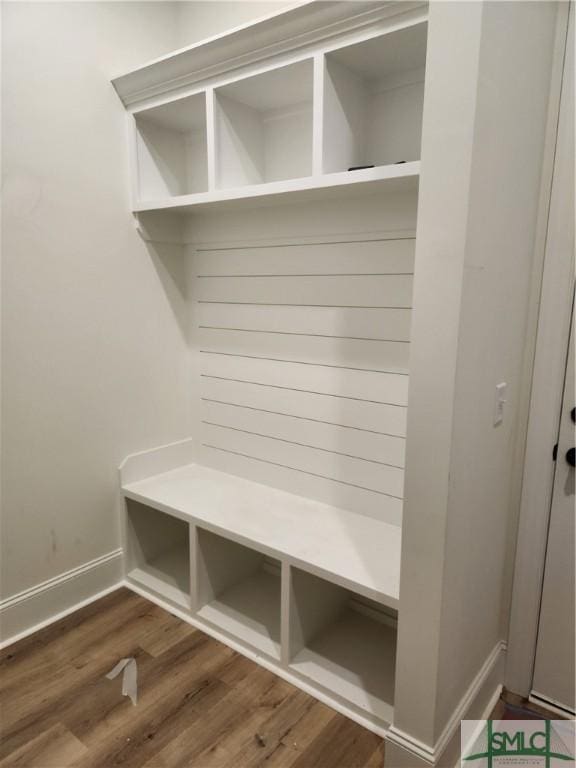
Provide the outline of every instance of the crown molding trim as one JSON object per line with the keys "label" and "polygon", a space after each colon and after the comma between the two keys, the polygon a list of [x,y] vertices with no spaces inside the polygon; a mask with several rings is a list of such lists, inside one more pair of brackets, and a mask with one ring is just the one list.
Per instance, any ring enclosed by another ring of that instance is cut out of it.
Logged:
{"label": "crown molding trim", "polygon": [[321,43],[325,44],[345,33],[364,32],[399,15],[410,17],[414,11],[421,11],[427,9],[427,3],[417,0],[413,2],[361,0],[354,2],[341,2],[331,0],[327,2],[306,2],[294,8],[267,16],[255,22],[246,24],[148,63],[132,71],[113,78],[112,83],[125,107],[135,107],[153,98],[168,95],[175,96],[199,83],[224,73],[228,75],[238,69],[263,62],[279,55],[303,50]]}

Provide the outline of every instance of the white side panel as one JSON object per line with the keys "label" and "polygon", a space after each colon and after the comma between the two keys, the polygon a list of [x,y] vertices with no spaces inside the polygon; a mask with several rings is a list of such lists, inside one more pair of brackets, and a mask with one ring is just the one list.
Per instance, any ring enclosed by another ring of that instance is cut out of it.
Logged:
{"label": "white side panel", "polygon": [[218,188],[233,187],[261,183],[264,179],[263,128],[259,113],[252,108],[219,94],[215,94],[216,168],[216,182]]}
{"label": "white side panel", "polygon": [[400,87],[394,87],[375,93],[372,99],[368,124],[365,155],[363,159],[366,163],[387,164],[420,159],[421,150],[422,120],[424,93],[424,83],[423,78],[421,81]]}
{"label": "white side panel", "polygon": [[186,172],[184,136],[174,131],[168,131],[156,125],[142,121],[137,123],[138,127],[136,135],[138,164],[139,192],[139,199],[143,200],[158,199],[186,193]]}
{"label": "white side panel", "polygon": [[310,176],[312,171],[312,105],[307,103],[278,113],[267,114],[264,119],[265,181],[272,181]]}
{"label": "white side panel", "polygon": [[324,90],[324,142],[323,171],[327,173],[345,170],[352,166],[361,164],[368,125],[368,117],[367,106],[369,97],[366,85],[362,78],[337,61],[326,58],[325,63]]}

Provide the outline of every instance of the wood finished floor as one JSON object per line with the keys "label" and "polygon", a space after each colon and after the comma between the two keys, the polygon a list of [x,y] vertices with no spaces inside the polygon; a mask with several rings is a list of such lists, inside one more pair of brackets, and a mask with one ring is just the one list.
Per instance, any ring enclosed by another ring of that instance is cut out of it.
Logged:
{"label": "wood finished floor", "polygon": [[[117,765],[133,768],[237,768],[383,768],[384,746],[380,738],[196,629],[126,589],[121,589],[0,652],[0,767],[45,768],[110,768]],[[121,677],[109,682],[105,676],[120,658],[134,656],[138,663],[138,706],[121,696]]]}

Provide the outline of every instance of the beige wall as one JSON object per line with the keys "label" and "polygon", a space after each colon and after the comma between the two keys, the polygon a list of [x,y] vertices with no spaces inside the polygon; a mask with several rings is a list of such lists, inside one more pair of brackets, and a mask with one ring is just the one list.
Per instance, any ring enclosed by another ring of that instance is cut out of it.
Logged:
{"label": "beige wall", "polygon": [[173,4],[158,2],[46,3],[10,2],[3,4],[3,164],[5,195],[3,214],[3,412],[2,595],[8,596],[109,552],[120,546],[115,501],[117,465],[126,454],[186,435],[187,357],[179,320],[164,285],[169,283],[164,264],[153,260],[134,229],[129,210],[124,110],[108,78],[175,47],[176,14]]}
{"label": "beige wall", "polygon": [[286,0],[279,2],[267,2],[263,0],[252,2],[245,0],[201,0],[197,2],[176,2],[178,18],[177,33],[178,37],[177,46],[183,47],[203,39],[220,33],[226,30],[252,21],[260,17],[297,5],[299,3]]}
{"label": "beige wall", "polygon": [[182,259],[179,254],[158,256],[148,250],[135,231],[129,211],[127,157],[124,110],[109,81],[111,77],[172,50],[283,8],[291,3],[245,2],[23,2],[3,3],[2,152],[4,183],[3,230],[2,375],[2,533],[1,596],[10,596],[118,548],[120,543],[116,509],[117,467],[126,454],[176,440],[188,435],[188,364]]}

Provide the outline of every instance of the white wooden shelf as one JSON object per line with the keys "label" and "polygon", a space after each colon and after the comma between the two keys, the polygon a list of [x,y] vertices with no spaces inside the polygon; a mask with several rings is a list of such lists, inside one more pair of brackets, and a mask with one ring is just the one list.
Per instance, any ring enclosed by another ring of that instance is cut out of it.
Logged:
{"label": "white wooden shelf", "polygon": [[127,575],[129,579],[180,606],[188,608],[190,604],[190,560],[189,527],[182,521],[133,502],[127,504],[126,526],[129,533],[127,540]]}
{"label": "white wooden shelf", "polygon": [[208,210],[216,208],[222,210],[229,204],[235,207],[260,205],[281,204],[292,202],[304,202],[374,194],[380,192],[396,193],[408,191],[417,192],[420,172],[420,161],[413,161],[397,164],[365,169],[326,174],[294,179],[242,186],[228,189],[162,198],[138,202],[134,207],[134,213],[150,211],[167,210],[184,213],[197,209]]}
{"label": "white wooden shelf", "polygon": [[280,644],[280,604],[281,598],[280,565],[277,561],[267,559],[258,552],[198,528],[197,571],[197,591],[198,617],[219,628],[231,636],[242,638],[243,642],[260,652],[279,660],[281,655]]}
{"label": "white wooden shelf", "polygon": [[293,659],[291,667],[294,671],[363,710],[386,722],[391,722],[393,718],[394,686],[394,671],[396,644],[396,630],[385,623],[366,617],[353,608],[344,612]]}
{"label": "white wooden shelf", "polygon": [[291,570],[289,614],[291,669],[354,705],[357,709],[367,711],[379,719],[391,722],[393,714],[396,640],[396,616],[372,601],[365,600],[350,591],[298,569]]}
{"label": "white wooden shelf", "polygon": [[327,53],[324,59],[323,86],[323,108],[322,167],[324,172],[344,171],[351,167],[364,165],[385,166],[393,162],[419,160],[420,154],[427,30],[427,22],[422,22],[396,31]]}
{"label": "white wooden shelf", "polygon": [[136,482],[125,484],[122,489],[125,497],[192,522],[246,545],[253,545],[261,551],[322,576],[392,608],[398,608],[401,543],[400,527],[301,497],[198,465],[189,465]]}
{"label": "white wooden shelf", "polygon": [[244,642],[258,651],[276,659],[280,659],[280,577],[264,571],[257,574],[253,574],[228,589],[217,599],[202,607],[197,614],[200,618],[221,629],[231,636],[242,638]]}
{"label": "white wooden shelf", "polygon": [[136,139],[137,195],[142,200],[204,191],[208,189],[206,106],[204,94],[197,94],[185,99],[141,111],[135,116]]}
{"label": "white wooden shelf", "polygon": [[[171,54],[112,81],[131,114],[133,211],[137,212],[168,209],[187,211],[225,204],[268,204],[297,198],[303,202],[332,196],[373,193],[394,182],[411,182],[414,190],[419,167],[427,29],[425,4],[407,3],[396,9],[392,3],[356,3],[338,9],[331,4],[307,4],[281,15],[284,28],[302,31],[306,23],[310,24],[305,45],[296,45],[291,55],[274,55],[282,46],[271,18]],[[243,51],[238,67],[231,64],[231,46]],[[346,19],[355,33],[345,32]],[[362,172],[350,169],[364,165]]]}
{"label": "white wooden shelf", "polygon": [[164,597],[177,605],[188,608],[190,603],[189,586],[189,554],[187,546],[180,546],[165,552],[145,565],[132,569],[127,573],[130,579]]}

